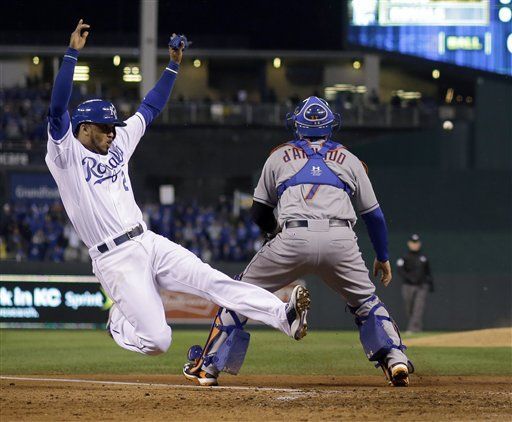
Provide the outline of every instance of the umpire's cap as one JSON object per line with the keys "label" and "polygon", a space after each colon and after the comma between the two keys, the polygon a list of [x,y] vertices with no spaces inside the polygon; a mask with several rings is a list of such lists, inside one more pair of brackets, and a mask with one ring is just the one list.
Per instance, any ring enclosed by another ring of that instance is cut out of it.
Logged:
{"label": "umpire's cap", "polygon": [[117,112],[115,106],[110,102],[100,99],[93,99],[81,103],[74,111],[71,118],[73,134],[76,136],[80,124],[85,123],[91,123],[106,124],[116,126],[126,126],[126,123],[117,118]]}
{"label": "umpire's cap", "polygon": [[418,234],[415,233],[410,236],[409,241],[416,242],[422,241],[421,240]]}

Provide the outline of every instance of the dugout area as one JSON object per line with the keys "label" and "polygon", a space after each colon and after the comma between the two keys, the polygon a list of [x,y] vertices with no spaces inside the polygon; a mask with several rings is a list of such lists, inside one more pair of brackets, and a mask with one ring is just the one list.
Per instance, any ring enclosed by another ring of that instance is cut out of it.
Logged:
{"label": "dugout area", "polygon": [[54,331],[2,330],[0,346],[1,358],[1,421],[23,420],[226,420],[399,420],[510,420],[512,392],[512,328],[461,333],[427,333],[406,338],[405,342],[410,343],[409,354],[417,366],[417,373],[412,376],[410,388],[393,388],[387,386],[380,371],[372,368],[363,355],[355,332],[313,331],[302,342],[295,342],[277,332],[259,329],[253,330],[251,344],[244,367],[238,376],[223,375],[220,387],[197,387],[179,375],[188,345],[206,338],[204,330],[174,330],[174,341],[168,353],[158,357],[141,356],[119,349],[103,331]]}

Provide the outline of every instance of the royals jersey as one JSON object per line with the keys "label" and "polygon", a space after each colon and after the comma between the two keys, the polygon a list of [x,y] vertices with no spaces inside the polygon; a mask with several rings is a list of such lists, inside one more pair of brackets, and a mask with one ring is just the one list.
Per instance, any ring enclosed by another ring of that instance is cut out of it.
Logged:
{"label": "royals jersey", "polygon": [[107,155],[100,155],[87,149],[74,137],[70,124],[68,130],[62,139],[54,140],[48,132],[47,154],[45,160],[56,182],[66,211],[79,236],[89,248],[103,241],[107,238],[122,233],[140,223],[145,228],[141,211],[135,201],[128,171],[128,162],[145,130],[146,124],[142,114],[137,113],[125,121],[128,126],[116,128],[116,136],[109,149]]}
{"label": "royals jersey", "polygon": [[[330,151],[326,154],[325,161],[328,167],[343,181],[349,186],[353,193],[353,197],[341,189],[327,185],[303,184],[289,187],[278,199],[277,187],[293,176],[304,167],[308,160],[303,150],[289,144],[283,144],[272,152],[265,164],[257,186],[254,193],[254,200],[273,207],[277,206],[279,222],[281,227],[285,221],[295,219],[346,219],[355,224],[357,218],[354,207],[361,215],[375,210],[379,205],[364,166],[358,158],[342,146]],[[312,142],[311,148],[321,148],[321,142]],[[312,168],[311,171],[319,176],[320,168]]]}

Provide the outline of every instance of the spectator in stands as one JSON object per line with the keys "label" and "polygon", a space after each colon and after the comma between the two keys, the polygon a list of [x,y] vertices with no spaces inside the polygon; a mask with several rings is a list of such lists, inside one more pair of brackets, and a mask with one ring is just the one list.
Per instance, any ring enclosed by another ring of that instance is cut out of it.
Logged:
{"label": "spectator in stands", "polygon": [[[262,244],[259,228],[253,223],[247,211],[242,209],[238,217],[232,216],[232,202],[222,195],[215,205],[201,206],[193,203],[189,204],[177,203],[171,206],[164,206],[149,204],[143,208],[145,222],[153,231],[180,243],[207,262],[220,260],[241,261],[249,259]],[[0,214],[0,247],[6,252],[0,253],[1,259],[10,259],[60,262],[65,261],[87,261],[87,250],[67,218],[60,203],[50,205],[44,204],[29,204],[18,203],[13,206],[5,203]]]}
{"label": "spectator in stands", "polygon": [[401,101],[400,97],[396,94],[393,94],[390,101],[391,106],[395,108],[400,108],[402,104]]}
{"label": "spectator in stands", "polygon": [[368,97],[368,101],[371,107],[375,109],[376,108],[377,108],[380,103],[380,99],[375,89],[372,89]]}
{"label": "spectator in stands", "polygon": [[7,241],[7,248],[8,254],[12,257],[17,261],[21,261],[27,258],[27,254],[26,249],[25,242],[21,234],[17,225],[13,229]]}
{"label": "spectator in stands", "polygon": [[45,235],[42,229],[38,229],[33,235],[29,246],[28,253],[28,259],[34,261],[43,261],[45,257],[46,250],[48,245],[46,240]]}

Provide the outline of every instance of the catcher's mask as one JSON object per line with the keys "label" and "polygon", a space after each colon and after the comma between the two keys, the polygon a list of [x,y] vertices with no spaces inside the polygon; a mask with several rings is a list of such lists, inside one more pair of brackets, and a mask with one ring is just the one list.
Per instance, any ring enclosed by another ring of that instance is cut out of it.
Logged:
{"label": "catcher's mask", "polygon": [[74,110],[71,118],[73,135],[77,136],[78,130],[81,123],[93,123],[111,125],[120,127],[121,126],[127,126],[122,120],[117,118],[117,112],[115,106],[111,103],[107,101],[99,99],[92,99],[82,103]]}
{"label": "catcher's mask", "polygon": [[339,128],[341,121],[341,116],[337,113],[333,113],[328,104],[324,99],[315,96],[311,96],[301,102],[296,108],[293,113],[288,113],[286,117],[286,127],[293,130],[298,138],[329,138],[332,134],[334,129]]}

